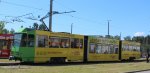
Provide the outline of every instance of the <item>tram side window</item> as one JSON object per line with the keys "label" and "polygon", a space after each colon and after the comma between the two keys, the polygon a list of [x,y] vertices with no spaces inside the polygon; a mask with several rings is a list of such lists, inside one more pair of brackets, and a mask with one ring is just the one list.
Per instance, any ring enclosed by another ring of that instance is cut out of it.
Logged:
{"label": "tram side window", "polygon": [[89,53],[95,53],[95,52],[97,45],[94,43],[90,43],[89,48],[90,46],[89,51]]}
{"label": "tram side window", "polygon": [[7,40],[3,40],[3,48],[1,49],[7,49],[7,43],[8,45],[7,41],[8,42]]}
{"label": "tram side window", "polygon": [[108,45],[104,45],[104,50],[105,48],[104,54],[108,54],[109,52],[109,46]]}
{"label": "tram side window", "polygon": [[122,51],[125,51],[126,50],[126,46],[124,44],[122,47]]}
{"label": "tram side window", "polygon": [[133,49],[133,45],[132,47],[130,44],[129,49],[128,51],[132,51]]}
{"label": "tram side window", "polygon": [[102,45],[100,44],[98,44],[96,50],[97,55],[98,54],[102,54]]}
{"label": "tram side window", "polygon": [[114,54],[115,53],[115,49],[114,45],[109,45],[110,49],[110,54]]}
{"label": "tram side window", "polygon": [[81,50],[83,47],[83,39],[80,39],[80,44],[79,42],[80,48]]}
{"label": "tram side window", "polygon": [[101,46],[102,50],[102,54],[106,53],[105,52],[105,45],[104,44]]}
{"label": "tram side window", "polygon": [[70,46],[70,42],[69,38],[61,38],[61,44],[60,42],[61,48],[69,48]]}
{"label": "tram side window", "polygon": [[129,51],[129,46],[128,45],[124,45],[124,51]]}
{"label": "tram side window", "polygon": [[114,45],[114,48],[115,54],[118,54],[119,46],[118,45]]}
{"label": "tram side window", "polygon": [[140,52],[140,48],[141,47],[137,46],[137,51]]}
{"label": "tram side window", "polygon": [[0,40],[0,50],[3,49],[3,42],[4,41]]}
{"label": "tram side window", "polygon": [[7,41],[7,49],[10,49],[11,45],[11,40],[9,38]]}
{"label": "tram side window", "polygon": [[75,38],[72,38],[71,41],[71,48],[80,48],[81,45],[79,39]]}
{"label": "tram side window", "polygon": [[34,35],[30,35],[29,33],[28,38],[28,46],[30,47],[34,47]]}
{"label": "tram side window", "polygon": [[21,47],[26,47],[27,45],[27,34],[23,34],[22,36],[21,43]]}
{"label": "tram side window", "polygon": [[136,46],[133,46],[133,47],[132,51],[136,51]]}
{"label": "tram side window", "polygon": [[52,37],[48,38],[50,39],[49,45],[50,43],[49,47],[52,48],[59,48],[60,44],[60,38],[56,37]]}
{"label": "tram side window", "polygon": [[101,54],[108,54],[108,48],[109,48],[106,44],[102,44],[104,45],[101,45]]}
{"label": "tram side window", "polygon": [[113,53],[113,47],[110,45],[108,45],[108,53],[111,54]]}
{"label": "tram side window", "polygon": [[48,36],[42,35],[38,35],[37,38],[38,42],[37,46],[40,47],[47,47],[48,45]]}

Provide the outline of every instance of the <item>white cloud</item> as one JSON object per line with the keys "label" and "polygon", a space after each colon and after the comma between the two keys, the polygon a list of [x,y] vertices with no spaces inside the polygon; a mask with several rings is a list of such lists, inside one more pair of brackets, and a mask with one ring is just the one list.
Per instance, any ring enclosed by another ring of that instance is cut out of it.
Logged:
{"label": "white cloud", "polygon": [[137,32],[133,35],[136,36],[144,36],[144,32]]}

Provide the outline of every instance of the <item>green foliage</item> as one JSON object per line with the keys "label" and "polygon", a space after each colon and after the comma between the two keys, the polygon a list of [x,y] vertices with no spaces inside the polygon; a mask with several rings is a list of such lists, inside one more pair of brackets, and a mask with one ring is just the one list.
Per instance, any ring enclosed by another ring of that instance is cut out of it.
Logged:
{"label": "green foliage", "polygon": [[114,35],[114,39],[120,40],[120,36],[116,35],[115,37]]}
{"label": "green foliage", "polygon": [[8,34],[9,32],[9,30],[5,29],[4,28],[2,33],[4,34]]}
{"label": "green foliage", "polygon": [[39,26],[38,23],[34,23],[33,26],[33,28],[37,30]]}
{"label": "green foliage", "polygon": [[106,34],[105,38],[116,39],[116,40],[120,40],[120,36],[116,35],[117,36],[107,35]]}
{"label": "green foliage", "polygon": [[45,30],[46,28],[46,26],[42,24],[40,25],[39,26],[39,30]]}
{"label": "green foliage", "polygon": [[131,41],[131,36],[127,36],[123,38],[125,39],[123,40]]}
{"label": "green foliage", "polygon": [[113,36],[111,35],[106,35],[105,38],[108,38],[113,39]]}
{"label": "green foliage", "polygon": [[32,28],[36,30],[45,30],[46,28],[47,27],[43,24],[33,23],[33,24]]}
{"label": "green foliage", "polygon": [[8,34],[11,33],[12,34],[16,31],[13,29],[11,29],[9,33],[9,30],[5,28],[6,23],[4,21],[0,21],[0,34]]}
{"label": "green foliage", "polygon": [[5,23],[2,21],[0,21],[0,33],[1,35],[4,31]]}
{"label": "green foliage", "polygon": [[13,29],[11,29],[9,33],[11,34],[15,33],[15,30]]}

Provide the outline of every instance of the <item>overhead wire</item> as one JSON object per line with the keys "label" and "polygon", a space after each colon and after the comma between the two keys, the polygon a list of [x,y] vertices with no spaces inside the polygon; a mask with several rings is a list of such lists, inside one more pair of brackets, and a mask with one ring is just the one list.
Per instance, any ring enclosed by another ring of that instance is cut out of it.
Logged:
{"label": "overhead wire", "polygon": [[16,6],[27,8],[38,10],[41,10],[48,11],[48,10],[40,8],[32,7],[34,6],[29,6],[21,4],[14,3],[1,0],[0,1],[0,3],[3,3]]}
{"label": "overhead wire", "polygon": [[[0,3],[3,3],[16,6],[22,7],[29,8],[37,10],[46,11],[50,11],[45,9],[39,8],[38,8],[30,6],[19,4],[6,1],[0,0]],[[64,14],[69,16],[71,16],[69,17],[75,18],[79,20],[81,20],[93,23],[100,24],[98,21],[96,21],[89,19],[76,16],[69,14]],[[55,0],[54,1],[55,3],[59,5],[72,11],[74,11],[74,9],[68,7]],[[18,17],[16,18],[21,17],[31,14],[31,13],[23,15],[19,16],[15,16]],[[4,15],[5,14],[0,14],[0,15]],[[14,16],[9,16],[12,17],[16,17]],[[33,14],[33,13],[32,12],[32,14]]]}
{"label": "overhead wire", "polygon": [[[28,13],[20,16],[12,16],[12,15],[7,15],[7,14],[0,14],[1,16],[5,16],[5,20],[7,17],[15,18],[11,20],[14,20],[17,19],[18,20],[19,19],[20,20],[21,17],[25,18],[24,16],[29,16],[29,17],[26,17],[26,19],[32,19],[32,20],[37,20],[37,18],[34,17],[33,14],[38,12],[37,11],[36,12]],[[18,7],[30,8],[30,9],[38,10],[38,11],[49,11],[45,9],[42,9],[42,8],[36,8],[37,7],[27,6],[27,5],[17,4],[17,3],[7,2],[7,1],[0,0],[0,3],[5,3],[5,4],[14,5],[14,6],[18,6]],[[38,17],[39,17],[39,14]],[[29,15],[30,15],[30,16]]]}
{"label": "overhead wire", "polygon": [[[21,7],[28,8],[36,10],[36,11],[31,12],[32,14],[33,16],[33,14],[38,12],[39,11],[50,11],[45,9],[39,8],[35,8],[37,7],[30,6],[19,4],[6,1],[0,0],[0,3],[3,3],[16,6]],[[37,12],[37,10],[38,10],[38,11]]]}

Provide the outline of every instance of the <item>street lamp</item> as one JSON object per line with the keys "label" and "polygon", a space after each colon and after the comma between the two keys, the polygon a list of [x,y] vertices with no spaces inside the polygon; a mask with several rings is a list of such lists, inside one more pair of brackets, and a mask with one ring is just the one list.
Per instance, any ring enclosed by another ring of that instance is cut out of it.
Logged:
{"label": "street lamp", "polygon": [[110,25],[109,25],[111,20],[107,20],[108,22],[108,39],[110,36],[109,31],[110,33],[109,29],[110,31]]}

